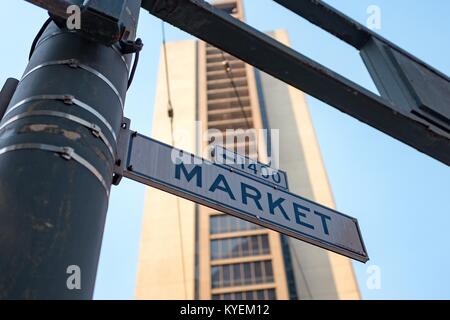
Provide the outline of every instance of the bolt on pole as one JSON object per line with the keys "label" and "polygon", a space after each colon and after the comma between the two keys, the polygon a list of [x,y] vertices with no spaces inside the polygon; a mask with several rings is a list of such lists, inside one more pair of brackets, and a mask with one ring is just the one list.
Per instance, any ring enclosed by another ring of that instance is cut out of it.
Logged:
{"label": "bolt on pole", "polygon": [[[52,21],[41,36],[0,125],[0,299],[92,299],[115,162],[118,136],[123,118],[123,112],[132,58],[132,54],[125,54],[119,41],[112,45],[106,45],[75,30],[70,30]],[[137,20],[141,1],[137,6],[124,6]],[[135,30],[126,40],[135,40]]]}

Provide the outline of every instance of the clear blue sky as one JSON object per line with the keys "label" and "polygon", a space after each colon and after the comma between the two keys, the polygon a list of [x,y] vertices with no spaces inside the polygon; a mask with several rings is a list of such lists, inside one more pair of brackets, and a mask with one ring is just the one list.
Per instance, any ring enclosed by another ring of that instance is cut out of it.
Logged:
{"label": "clear blue sky", "polygon": [[[310,97],[309,102],[337,205],[338,210],[358,218],[371,259],[367,265],[353,263],[364,299],[450,299],[450,249],[450,168]],[[448,18],[450,2],[446,0],[419,1],[415,0],[329,0],[328,2],[360,22],[366,22],[366,8],[373,3],[382,9],[382,25],[381,34],[447,74],[450,74],[450,24]],[[144,186],[125,180],[112,194],[105,233],[95,295],[96,299],[133,299],[144,194]],[[376,90],[356,51],[289,12],[270,0],[245,0],[247,19],[250,24],[263,31],[281,28],[288,29],[294,48],[371,90]],[[138,71],[126,104],[126,116],[132,118],[133,128],[145,134],[150,135],[161,37],[159,20],[142,11],[139,36],[143,38],[145,45]],[[20,77],[26,65],[29,48],[35,34],[46,17],[43,11],[23,1],[8,1],[8,10],[0,10],[0,23],[3,31],[0,55],[0,84],[9,76]],[[371,264],[381,267],[381,290],[370,290],[366,287],[367,269]],[[176,29],[168,27],[168,40],[188,39],[192,37]]]}

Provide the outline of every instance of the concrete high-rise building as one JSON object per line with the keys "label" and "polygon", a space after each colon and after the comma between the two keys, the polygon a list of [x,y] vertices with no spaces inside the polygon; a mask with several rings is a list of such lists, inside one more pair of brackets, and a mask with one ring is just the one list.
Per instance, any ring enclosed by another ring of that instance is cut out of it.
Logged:
{"label": "concrete high-rise building", "polygon": [[[358,299],[360,295],[350,259],[346,258],[233,217],[149,187],[146,197],[138,271],[136,299]],[[168,78],[164,66],[164,56],[162,52],[152,133],[151,137],[172,144],[171,124],[168,115],[168,94],[166,79],[170,82],[171,98],[174,111],[173,136],[176,147],[203,156],[210,137],[201,133],[213,128],[225,134],[226,129],[268,128],[279,130],[279,167],[288,173],[290,191],[332,208],[335,206],[305,97],[303,93],[219,50],[203,42],[194,40],[167,43]],[[244,19],[242,0],[215,1],[216,6],[240,19]],[[250,156],[264,162],[267,158],[267,147],[264,138],[246,141],[247,149],[257,143],[259,152]],[[279,30],[270,34],[280,42],[289,45],[287,32]],[[235,147],[228,143],[227,148]]]}

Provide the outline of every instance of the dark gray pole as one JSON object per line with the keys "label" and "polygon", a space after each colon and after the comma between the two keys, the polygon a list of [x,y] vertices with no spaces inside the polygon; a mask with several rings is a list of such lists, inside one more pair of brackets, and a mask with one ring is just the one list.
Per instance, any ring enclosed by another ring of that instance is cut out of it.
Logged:
{"label": "dark gray pole", "polygon": [[[92,299],[116,155],[116,143],[123,116],[123,110],[130,67],[131,55],[123,55],[119,44],[108,46],[82,36],[77,32],[61,29],[52,22],[42,36],[4,116],[0,125],[0,299]],[[81,289],[77,289],[79,276]]]}

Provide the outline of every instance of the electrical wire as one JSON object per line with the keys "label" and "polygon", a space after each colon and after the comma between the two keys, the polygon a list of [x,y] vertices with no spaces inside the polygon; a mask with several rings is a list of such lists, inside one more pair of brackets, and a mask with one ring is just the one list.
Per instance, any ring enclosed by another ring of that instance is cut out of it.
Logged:
{"label": "electrical wire", "polygon": [[[168,115],[170,119],[171,125],[172,145],[175,146],[173,130],[174,130],[173,123],[174,116],[174,112],[171,97],[170,85],[168,60],[167,51],[165,29],[165,25],[162,21],[162,38],[165,64],[166,82],[168,97]],[[247,128],[252,128],[244,107],[244,106],[235,82],[233,72],[229,62],[226,58],[224,52],[220,51],[222,56],[225,70],[235,93],[239,105],[243,116],[246,122]],[[180,238],[180,244],[182,255],[182,262],[185,296],[187,299],[186,285],[186,281],[184,259],[184,253],[182,237],[181,222],[180,206],[179,202],[179,198],[177,196],[178,224],[179,224]],[[296,250],[293,250],[294,256],[295,261],[299,268],[307,291],[311,299],[313,299],[313,297],[307,280],[299,260]]]}
{"label": "electrical wire", "polygon": [[307,279],[305,275],[302,267],[298,256],[297,253],[297,251],[294,247],[293,250],[290,252],[293,252],[294,258],[297,265],[300,270],[301,275],[303,279],[306,289],[307,292],[312,301],[313,300],[314,300],[313,296],[308,283]]}
{"label": "electrical wire", "polygon": [[[165,67],[166,79],[167,92],[168,102],[168,115],[170,119],[171,133],[172,145],[175,146],[174,131],[174,111],[171,98],[170,82],[169,75],[169,67],[166,42],[165,25],[164,21],[162,21],[162,42],[164,54]],[[181,220],[180,200],[178,196],[176,199],[177,207],[178,224],[180,243],[179,241],[181,256],[182,268],[183,284],[185,299],[187,299],[186,279],[185,262],[184,248],[183,243],[183,238]]]}
{"label": "electrical wire", "polygon": [[[247,127],[251,128],[249,120],[246,113],[238,90],[235,82],[233,72],[231,66],[229,62],[226,58],[224,52],[220,50],[223,61],[224,67],[229,79],[231,84],[233,88],[243,115],[246,121]],[[307,279],[305,275],[302,267],[300,263],[299,258],[295,249],[293,251],[294,258],[296,263],[297,264],[305,284],[306,290],[310,298],[313,299],[313,296],[310,289]]]}
{"label": "electrical wire", "polygon": [[[241,111],[246,121],[247,127],[251,129],[250,123],[244,108],[239,92],[235,83],[233,74],[231,66],[229,62],[226,58],[224,53],[221,49],[221,53],[225,69],[226,72],[229,78],[231,84],[233,88],[239,104],[241,109]],[[302,267],[296,250],[294,248],[293,253],[295,261],[295,262],[300,270],[300,272],[304,282],[306,290],[308,294],[311,299],[314,299],[306,277],[304,273],[304,271]]]}
{"label": "electrical wire", "polygon": [[[240,107],[241,112],[245,120],[247,127],[247,129],[252,129],[253,127],[250,123],[250,121],[245,111],[245,107],[244,106],[236,84],[234,80],[234,75],[230,64],[228,60],[226,59],[224,51],[220,50],[224,65],[225,71],[229,79],[232,86]],[[259,158],[259,153],[258,146],[256,146],[256,157]]]}
{"label": "electrical wire", "polygon": [[245,111],[245,108],[243,104],[236,84],[234,80],[234,77],[233,72],[231,66],[229,62],[226,58],[224,52],[220,50],[224,65],[225,71],[229,79],[234,91],[243,116],[246,122],[247,128],[250,129],[254,126],[251,126],[251,125],[247,115]]}
{"label": "electrical wire", "polygon": [[171,97],[170,81],[169,76],[169,70],[168,61],[167,48],[166,41],[165,24],[163,20],[162,22],[162,41],[164,54],[165,68],[166,80],[166,84],[168,100],[168,115],[171,120],[172,130],[172,141],[173,139],[173,118],[174,118],[172,102]]}

